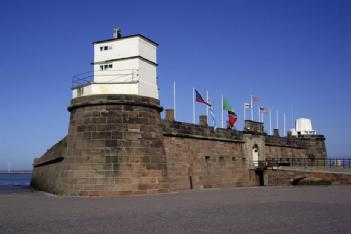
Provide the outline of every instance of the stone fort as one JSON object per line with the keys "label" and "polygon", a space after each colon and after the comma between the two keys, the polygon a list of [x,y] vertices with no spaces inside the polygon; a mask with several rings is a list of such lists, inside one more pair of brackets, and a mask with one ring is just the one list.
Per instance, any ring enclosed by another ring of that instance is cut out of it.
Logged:
{"label": "stone fort", "polygon": [[166,110],[165,119],[160,119],[163,109],[160,105],[156,76],[157,64],[156,51],[159,44],[140,34],[121,37],[120,31],[116,28],[112,39],[94,42],[94,53],[93,72],[80,74],[73,79],[73,97],[69,106],[70,120],[67,136],[53,146],[42,156],[33,161],[32,187],[56,194],[72,196],[106,196],[155,193],[164,193],[176,190],[283,184],[287,181],[287,176],[261,166],[261,162],[281,158],[304,159],[310,161],[327,158],[324,135],[296,135],[289,134],[282,138],[276,128],[272,136],[265,133],[263,123],[246,120],[243,131],[208,126],[206,116],[200,116],[200,124],[194,124],[179,122],[174,119],[174,111],[170,109]]}

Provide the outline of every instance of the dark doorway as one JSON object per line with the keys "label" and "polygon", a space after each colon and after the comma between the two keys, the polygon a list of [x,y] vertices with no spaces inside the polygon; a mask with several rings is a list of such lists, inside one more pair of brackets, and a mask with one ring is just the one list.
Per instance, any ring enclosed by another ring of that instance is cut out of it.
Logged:
{"label": "dark doorway", "polygon": [[264,170],[260,169],[256,169],[255,171],[257,177],[258,175],[259,180],[259,184],[260,186],[264,186]]}

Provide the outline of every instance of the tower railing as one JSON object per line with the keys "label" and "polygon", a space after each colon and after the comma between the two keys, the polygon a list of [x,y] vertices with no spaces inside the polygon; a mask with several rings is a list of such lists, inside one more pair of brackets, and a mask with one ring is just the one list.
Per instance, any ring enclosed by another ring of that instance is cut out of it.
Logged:
{"label": "tower railing", "polygon": [[[75,89],[83,87],[92,84],[119,84],[134,83],[139,80],[138,79],[138,69],[123,69],[119,70],[116,70],[90,71],[78,74],[73,76],[72,79],[72,89]],[[103,79],[103,83],[102,81],[97,82],[96,79],[97,78]]]}

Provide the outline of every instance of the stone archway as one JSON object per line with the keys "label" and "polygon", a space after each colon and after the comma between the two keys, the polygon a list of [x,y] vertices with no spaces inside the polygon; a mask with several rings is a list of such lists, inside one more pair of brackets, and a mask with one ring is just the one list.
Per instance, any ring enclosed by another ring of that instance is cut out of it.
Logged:
{"label": "stone archway", "polygon": [[259,148],[257,144],[255,144],[252,148],[252,157],[253,165],[256,167],[258,167],[259,155]]}

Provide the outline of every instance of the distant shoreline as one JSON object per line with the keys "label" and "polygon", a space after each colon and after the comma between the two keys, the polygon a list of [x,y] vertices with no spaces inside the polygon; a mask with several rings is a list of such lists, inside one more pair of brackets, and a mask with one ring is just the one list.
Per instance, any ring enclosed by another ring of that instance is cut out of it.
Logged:
{"label": "distant shoreline", "polygon": [[5,171],[0,171],[0,174],[17,174],[15,173],[19,174],[17,173],[25,174],[29,174],[30,173],[31,175],[32,171],[9,171],[11,172]]}

